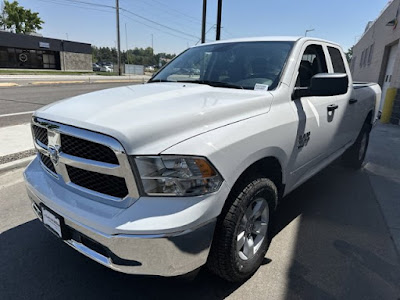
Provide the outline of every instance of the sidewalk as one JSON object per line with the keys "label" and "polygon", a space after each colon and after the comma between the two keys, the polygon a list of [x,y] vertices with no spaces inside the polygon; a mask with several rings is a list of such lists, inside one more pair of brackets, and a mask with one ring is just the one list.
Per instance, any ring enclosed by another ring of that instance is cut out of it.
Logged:
{"label": "sidewalk", "polygon": [[0,166],[3,164],[30,156],[34,154],[34,148],[31,131],[29,122],[26,124],[4,127],[0,128]]}
{"label": "sidewalk", "polygon": [[372,131],[366,159],[367,163],[363,169],[368,175],[376,197],[380,206],[389,230],[396,247],[400,256],[400,126],[387,124],[385,125],[380,124]]}
{"label": "sidewalk", "polygon": [[102,83],[132,82],[138,83],[143,83],[150,79],[150,75],[134,75],[112,76],[105,76],[93,74],[71,75],[56,75],[46,74],[44,75],[0,75],[0,87],[26,86],[27,85],[40,85],[63,84]]}

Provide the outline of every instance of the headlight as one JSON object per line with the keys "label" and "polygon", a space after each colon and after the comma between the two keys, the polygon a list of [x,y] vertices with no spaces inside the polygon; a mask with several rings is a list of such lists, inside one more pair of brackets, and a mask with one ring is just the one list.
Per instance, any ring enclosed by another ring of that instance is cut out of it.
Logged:
{"label": "headlight", "polygon": [[214,192],[218,190],[222,182],[222,178],[212,165],[204,158],[197,157],[177,156],[152,156],[150,157],[135,157],[135,161],[141,178],[145,193],[149,195],[178,196],[192,196],[201,195]]}

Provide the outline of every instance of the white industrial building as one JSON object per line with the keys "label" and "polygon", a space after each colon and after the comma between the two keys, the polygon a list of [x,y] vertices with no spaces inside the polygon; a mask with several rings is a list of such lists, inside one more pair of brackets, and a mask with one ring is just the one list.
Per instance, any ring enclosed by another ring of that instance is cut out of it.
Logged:
{"label": "white industrial building", "polygon": [[354,79],[358,81],[378,82],[382,88],[382,97],[381,110],[383,111],[382,118],[382,122],[389,122],[395,124],[400,124],[400,51],[399,47],[400,31],[400,0],[393,0],[388,3],[376,20],[368,23],[364,33],[353,49],[353,57],[351,63],[351,68]]}

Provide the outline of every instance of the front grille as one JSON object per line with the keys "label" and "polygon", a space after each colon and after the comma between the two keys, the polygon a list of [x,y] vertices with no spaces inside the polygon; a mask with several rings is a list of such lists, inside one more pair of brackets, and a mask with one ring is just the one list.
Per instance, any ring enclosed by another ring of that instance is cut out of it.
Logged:
{"label": "front grille", "polygon": [[128,190],[126,184],[125,179],[123,178],[111,175],[107,175],[89,171],[67,165],[66,166],[71,182],[82,187],[104,194],[119,198],[123,198],[128,195]]}
{"label": "front grille", "polygon": [[35,139],[36,139],[42,143],[42,144],[46,145],[48,144],[48,140],[47,129],[45,128],[34,125],[33,126],[33,130]]}
{"label": "front grille", "polygon": [[54,165],[51,160],[50,158],[43,154],[39,152],[40,158],[43,164],[50,170],[54,173],[56,173],[56,171]]}
{"label": "front grille", "polygon": [[[35,145],[39,153],[38,158],[41,162],[42,167],[51,174],[53,173],[57,174],[59,184],[68,186],[72,189],[78,190],[86,196],[92,199],[112,205],[120,207],[127,207],[140,197],[136,183],[136,179],[130,166],[129,159],[122,146],[115,138],[102,134],[71,126],[35,117],[32,120],[32,131],[36,142]],[[50,152],[58,161],[56,169],[50,158]]]}
{"label": "front grille", "polygon": [[106,146],[96,143],[75,137],[63,134],[61,134],[61,142],[62,152],[71,155],[87,159],[109,163],[114,164],[118,164],[118,160],[113,150]]}

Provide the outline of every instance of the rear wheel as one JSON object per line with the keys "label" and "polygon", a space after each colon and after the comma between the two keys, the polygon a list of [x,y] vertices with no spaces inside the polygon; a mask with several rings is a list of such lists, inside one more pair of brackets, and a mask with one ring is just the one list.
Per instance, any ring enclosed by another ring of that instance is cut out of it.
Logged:
{"label": "rear wheel", "polygon": [[344,153],[342,158],[345,165],[354,169],[359,169],[362,167],[366,154],[369,142],[369,137],[371,129],[371,125],[366,122],[363,126],[361,131],[354,144]]}
{"label": "rear wheel", "polygon": [[241,184],[242,188],[227,199],[228,206],[222,213],[218,222],[208,262],[209,269],[216,274],[226,280],[234,282],[244,281],[253,275],[259,267],[263,260],[270,243],[271,236],[269,233],[270,221],[277,202],[278,194],[275,184],[270,180],[266,178],[259,178],[247,183]]}

